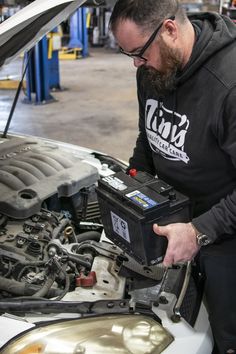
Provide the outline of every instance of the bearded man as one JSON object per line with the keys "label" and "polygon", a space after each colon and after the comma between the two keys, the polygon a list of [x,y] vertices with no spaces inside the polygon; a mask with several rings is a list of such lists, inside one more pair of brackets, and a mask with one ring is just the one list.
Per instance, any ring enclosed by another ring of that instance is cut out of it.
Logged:
{"label": "bearded man", "polygon": [[139,107],[139,133],[129,167],[156,175],[190,198],[191,204],[191,222],[170,224],[165,226],[152,225],[157,237],[167,237],[168,245],[163,263],[166,266],[195,259],[205,277],[205,293],[208,306],[210,322],[215,342],[213,354],[236,353],[236,302],[234,296],[236,292],[236,157],[236,26],[229,18],[215,13],[196,13],[188,16],[177,0],[117,0],[110,19],[110,26],[122,53],[131,57],[137,70],[137,87]]}

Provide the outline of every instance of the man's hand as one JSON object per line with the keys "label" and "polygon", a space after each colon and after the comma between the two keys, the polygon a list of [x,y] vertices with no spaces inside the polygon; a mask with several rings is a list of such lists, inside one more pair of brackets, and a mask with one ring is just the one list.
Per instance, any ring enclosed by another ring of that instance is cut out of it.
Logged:
{"label": "man's hand", "polygon": [[196,231],[191,223],[174,223],[164,226],[160,226],[156,224],[153,225],[153,229],[156,234],[160,237],[166,237],[168,240],[168,245],[166,253],[163,262],[164,266],[170,266],[175,263],[188,261],[192,260],[199,250],[200,248],[197,242],[196,235]]}

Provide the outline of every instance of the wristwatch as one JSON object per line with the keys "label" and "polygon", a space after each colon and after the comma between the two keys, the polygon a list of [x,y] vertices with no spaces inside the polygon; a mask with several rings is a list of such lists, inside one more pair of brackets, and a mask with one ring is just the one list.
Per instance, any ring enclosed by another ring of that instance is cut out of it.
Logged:
{"label": "wristwatch", "polygon": [[191,223],[192,226],[194,230],[195,230],[197,243],[200,247],[208,245],[210,242],[210,241],[209,237],[205,234],[202,233],[197,230],[195,226]]}
{"label": "wristwatch", "polygon": [[210,242],[210,241],[207,235],[206,235],[202,233],[199,233],[196,235],[197,243],[201,248],[201,246],[205,246],[209,244]]}

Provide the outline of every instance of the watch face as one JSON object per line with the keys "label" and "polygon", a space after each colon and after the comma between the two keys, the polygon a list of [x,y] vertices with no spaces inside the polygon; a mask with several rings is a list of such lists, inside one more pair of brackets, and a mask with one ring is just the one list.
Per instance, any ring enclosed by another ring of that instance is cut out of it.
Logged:
{"label": "watch face", "polygon": [[209,244],[210,242],[209,237],[208,239],[207,235],[203,234],[199,234],[197,237],[197,241],[200,246],[205,246]]}

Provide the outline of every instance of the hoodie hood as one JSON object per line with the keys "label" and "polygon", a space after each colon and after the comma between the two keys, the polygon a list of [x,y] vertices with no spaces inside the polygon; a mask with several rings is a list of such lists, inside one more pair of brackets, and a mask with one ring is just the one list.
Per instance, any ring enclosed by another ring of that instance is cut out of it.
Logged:
{"label": "hoodie hood", "polygon": [[178,85],[185,81],[201,66],[213,56],[220,50],[231,43],[236,40],[236,27],[234,23],[228,17],[214,13],[204,13],[200,14],[193,14],[188,17],[195,29],[197,39],[193,48],[192,54],[189,61],[181,73],[180,72],[177,78],[177,85]]}

